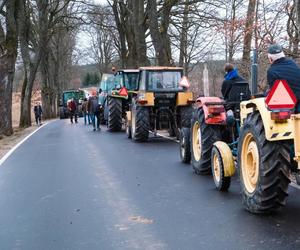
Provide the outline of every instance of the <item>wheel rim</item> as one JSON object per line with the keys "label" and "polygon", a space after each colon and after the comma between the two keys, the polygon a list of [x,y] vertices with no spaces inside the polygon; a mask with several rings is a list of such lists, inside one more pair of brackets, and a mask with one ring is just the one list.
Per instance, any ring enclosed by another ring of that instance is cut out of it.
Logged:
{"label": "wheel rim", "polygon": [[195,160],[198,161],[201,159],[201,134],[200,125],[198,121],[196,121],[193,126],[193,152]]}
{"label": "wheel rim", "polygon": [[257,145],[252,134],[248,133],[245,137],[242,147],[241,165],[242,171],[242,176],[245,188],[246,188],[247,192],[252,193],[255,191],[258,182],[259,172],[259,154]]}
{"label": "wheel rim", "polygon": [[184,158],[185,152],[185,139],[186,138],[182,137],[181,144],[181,154],[182,158]]}
{"label": "wheel rim", "polygon": [[214,177],[217,183],[218,182],[219,184],[220,180],[220,175],[221,177],[220,173],[221,169],[220,168],[220,163],[218,157],[219,156],[215,153],[214,152],[213,159],[213,169]]}

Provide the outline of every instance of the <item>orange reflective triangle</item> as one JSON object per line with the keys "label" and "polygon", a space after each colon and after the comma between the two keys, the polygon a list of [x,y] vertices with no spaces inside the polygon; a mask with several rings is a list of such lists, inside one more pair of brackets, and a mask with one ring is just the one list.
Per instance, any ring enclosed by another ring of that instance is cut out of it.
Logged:
{"label": "orange reflective triangle", "polygon": [[183,76],[180,81],[179,83],[179,87],[180,86],[188,88],[190,87],[190,83],[187,77],[185,76]]}
{"label": "orange reflective triangle", "polygon": [[297,100],[294,94],[290,88],[286,80],[277,80],[271,90],[266,99],[266,103],[270,109],[274,109],[278,108],[279,109],[283,108],[290,109],[294,108],[297,101]]}
{"label": "orange reflective triangle", "polygon": [[122,96],[128,96],[128,92],[126,88],[124,87],[122,87],[119,92],[119,95]]}

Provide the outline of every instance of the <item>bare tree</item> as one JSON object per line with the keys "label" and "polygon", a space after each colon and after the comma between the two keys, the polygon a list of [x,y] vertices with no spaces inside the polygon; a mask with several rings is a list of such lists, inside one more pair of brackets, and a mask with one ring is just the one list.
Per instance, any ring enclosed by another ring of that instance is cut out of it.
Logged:
{"label": "bare tree", "polygon": [[18,37],[17,26],[18,6],[23,2],[20,0],[2,0],[0,3],[0,14],[2,18],[0,18],[0,111],[1,115],[0,124],[0,135],[10,135],[13,133],[12,124],[12,91],[12,87],[15,70],[15,66],[17,55],[17,46]]}
{"label": "bare tree", "polygon": [[243,72],[247,79],[248,77],[249,79],[249,71],[244,68],[248,68],[249,68],[250,64],[250,59],[251,45],[253,33],[254,22],[255,18],[255,14],[256,0],[249,0],[248,4],[247,17],[245,27],[244,35],[243,52],[242,58],[244,69]]}

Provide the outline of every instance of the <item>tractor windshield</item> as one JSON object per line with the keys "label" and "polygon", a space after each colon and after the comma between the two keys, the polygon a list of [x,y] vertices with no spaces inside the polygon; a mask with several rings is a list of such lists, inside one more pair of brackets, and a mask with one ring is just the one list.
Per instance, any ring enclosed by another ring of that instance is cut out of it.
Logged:
{"label": "tractor windshield", "polygon": [[85,97],[86,96],[84,91],[80,90],[78,91],[72,91],[64,92],[63,97],[64,104],[65,103],[69,100],[73,98],[77,102],[79,102],[79,100],[83,100]]}
{"label": "tractor windshield", "polygon": [[124,86],[129,90],[136,90],[138,87],[138,77],[139,73],[137,72],[133,73],[134,72],[130,73],[124,73]]}
{"label": "tractor windshield", "polygon": [[161,91],[168,90],[181,90],[182,88],[179,84],[180,80],[182,76],[182,72],[180,71],[148,71],[147,74],[147,82],[148,90],[163,90]]}
{"label": "tractor windshield", "polygon": [[115,78],[113,74],[103,74],[102,79],[100,84],[100,88],[103,89],[101,90],[107,93],[111,91],[115,86]]}

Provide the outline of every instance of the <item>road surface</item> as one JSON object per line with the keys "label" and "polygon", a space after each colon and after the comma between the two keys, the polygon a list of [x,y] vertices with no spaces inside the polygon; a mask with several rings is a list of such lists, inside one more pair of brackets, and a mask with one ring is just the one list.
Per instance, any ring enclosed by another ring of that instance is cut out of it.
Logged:
{"label": "road surface", "polygon": [[54,121],[43,127],[20,146],[0,167],[0,249],[159,249],[300,249],[300,190],[291,187],[287,206],[281,212],[269,215],[253,215],[245,211],[241,203],[238,180],[235,178],[229,192],[224,194],[216,191],[212,178],[195,175],[190,166],[180,163],[177,143],[164,139],[152,139],[147,143],[141,144],[130,142],[124,133],[110,133],[103,127],[101,132],[93,132],[91,127],[82,125],[82,120],[76,125],[71,125],[68,120]]}

